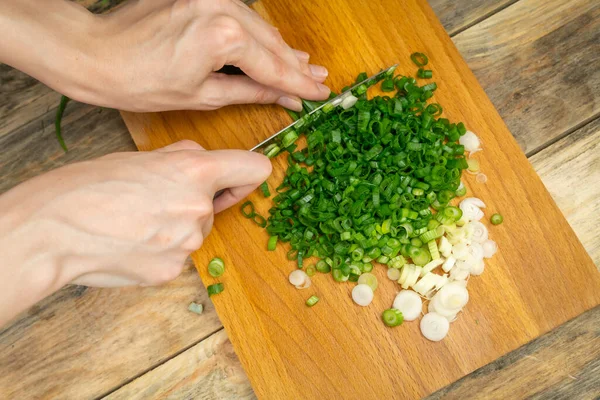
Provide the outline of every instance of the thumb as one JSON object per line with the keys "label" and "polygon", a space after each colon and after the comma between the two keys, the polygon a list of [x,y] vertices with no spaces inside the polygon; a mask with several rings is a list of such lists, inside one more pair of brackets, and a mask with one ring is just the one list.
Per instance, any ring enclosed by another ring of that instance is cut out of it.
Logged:
{"label": "thumb", "polygon": [[270,160],[263,155],[247,151],[237,150],[222,150],[209,152],[211,157],[214,157],[215,167],[216,172],[214,179],[213,188],[215,192],[219,190],[225,190],[214,202],[214,212],[218,213],[228,208],[237,203],[257,188],[260,184],[266,180],[271,173],[272,167]]}

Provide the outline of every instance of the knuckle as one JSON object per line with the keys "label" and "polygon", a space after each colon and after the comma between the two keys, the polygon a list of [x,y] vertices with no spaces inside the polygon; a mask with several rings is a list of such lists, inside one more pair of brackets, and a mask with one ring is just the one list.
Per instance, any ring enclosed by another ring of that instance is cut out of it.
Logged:
{"label": "knuckle", "polygon": [[177,143],[182,149],[197,150],[202,150],[203,148],[196,142],[192,140],[186,139],[185,139],[178,142]]}
{"label": "knuckle", "polygon": [[247,39],[247,35],[241,24],[234,18],[224,15],[216,17],[213,21],[213,26],[215,37],[215,44],[223,50],[228,50],[243,45]]}
{"label": "knuckle", "polygon": [[287,69],[285,64],[282,60],[278,58],[274,58],[273,63],[273,70],[275,81],[279,84],[284,82],[286,77]]}

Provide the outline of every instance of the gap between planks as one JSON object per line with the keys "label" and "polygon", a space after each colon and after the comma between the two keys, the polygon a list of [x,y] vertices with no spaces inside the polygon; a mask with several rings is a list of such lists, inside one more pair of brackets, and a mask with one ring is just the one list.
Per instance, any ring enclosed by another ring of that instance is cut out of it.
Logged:
{"label": "gap between planks", "polygon": [[198,340],[188,345],[174,353],[147,369],[142,371],[134,376],[122,382],[118,385],[109,390],[102,394],[94,398],[93,400],[100,400],[108,396],[134,381],[159,367],[182,354],[221,331],[225,328],[221,325],[221,326]]}
{"label": "gap between planks", "polygon": [[513,0],[505,4],[503,4],[487,13],[479,17],[478,18],[462,27],[458,28],[454,31],[447,33],[452,38],[457,35],[482,22],[488,19],[498,13],[520,1],[521,0]]}
{"label": "gap between planks", "polygon": [[597,112],[588,118],[584,120],[563,132],[563,133],[541,145],[525,154],[528,159],[532,157],[563,139],[569,136],[580,129],[592,123],[597,119],[600,118],[600,112]]}

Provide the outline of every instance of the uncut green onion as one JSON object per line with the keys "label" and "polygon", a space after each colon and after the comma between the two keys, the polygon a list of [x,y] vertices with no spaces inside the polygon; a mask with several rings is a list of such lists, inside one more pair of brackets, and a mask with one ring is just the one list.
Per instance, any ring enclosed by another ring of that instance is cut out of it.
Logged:
{"label": "uncut green onion", "polygon": [[500,214],[497,213],[492,215],[490,220],[493,225],[498,225],[502,223],[503,221],[503,216]]}
{"label": "uncut green onion", "polygon": [[55,120],[55,129],[56,137],[64,152],[68,151],[66,144],[62,136],[62,118],[67,105],[70,100],[68,97],[63,95],[60,101]]}
{"label": "uncut green onion", "polygon": [[382,318],[384,322],[387,326],[392,327],[398,326],[402,324],[404,320],[402,313],[397,309],[391,308],[392,309],[385,310],[382,315]]}
{"label": "uncut green onion", "polygon": [[223,274],[225,270],[225,266],[224,262],[221,258],[215,257],[209,262],[208,267],[208,272],[211,276],[215,277],[219,277]]}
{"label": "uncut green onion", "polygon": [[209,297],[220,293],[224,291],[224,284],[222,283],[216,283],[218,284],[209,285],[207,288],[207,290]]}
{"label": "uncut green onion", "polygon": [[313,295],[308,300],[307,298],[306,305],[309,307],[311,307],[315,305],[319,300],[319,298],[318,297]]}
{"label": "uncut green onion", "polygon": [[271,195],[269,188],[266,181],[260,185],[260,189],[262,192],[264,197],[270,197]]}

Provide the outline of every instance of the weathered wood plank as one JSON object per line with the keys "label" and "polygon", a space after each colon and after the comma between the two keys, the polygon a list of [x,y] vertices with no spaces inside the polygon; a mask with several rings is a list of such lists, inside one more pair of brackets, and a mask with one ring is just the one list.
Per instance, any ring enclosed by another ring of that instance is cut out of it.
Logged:
{"label": "weathered wood plank", "polygon": [[434,0],[427,0],[451,37],[457,33],[492,15],[511,4],[519,0],[484,0],[462,1]]}
{"label": "weathered wood plank", "polygon": [[[222,327],[195,270],[189,267],[176,281],[159,288],[95,289],[71,286],[46,299],[19,317],[10,325],[0,331],[0,397],[8,399],[54,399],[86,399],[98,397],[162,363],[192,344],[198,342]],[[193,301],[203,303],[207,311],[200,316],[188,312],[187,305]]]}
{"label": "weathered wood plank", "polygon": [[69,149],[67,153],[63,151],[56,140],[54,126],[55,110],[48,111],[41,116],[9,134],[0,136],[0,146],[3,150],[0,160],[0,173],[3,178],[0,182],[0,193],[25,180],[68,163],[94,158],[111,152],[135,149],[124,125],[117,112],[113,110],[99,108],[79,103],[70,103],[63,118],[63,136]]}
{"label": "weathered wood plank", "polygon": [[597,266],[600,268],[600,244],[598,222],[596,216],[600,215],[600,118],[597,119],[530,158],[530,160],[559,207],[564,214]]}
{"label": "weathered wood plank", "polygon": [[256,398],[240,363],[224,330],[224,328],[203,341],[104,398],[106,400],[185,399],[212,399],[227,400],[250,399]]}
{"label": "weathered wood plank", "polygon": [[600,2],[593,0],[522,0],[454,37],[454,42],[524,151],[528,153],[535,151],[570,129],[587,121],[600,113]]}
{"label": "weathered wood plank", "polygon": [[[556,397],[574,399],[590,399],[599,394],[600,380],[600,307],[596,307],[545,335],[495,361],[460,380],[431,395],[428,399],[501,398],[523,398],[529,396],[544,398]],[[600,185],[593,184],[600,181],[600,118],[530,158],[533,164],[592,257],[600,269],[600,244],[597,238],[595,221],[588,216],[600,214]],[[212,393],[220,393],[221,389],[212,380],[213,372],[205,372],[203,365],[194,370],[187,367],[188,360],[199,351],[210,354],[222,351],[228,354],[233,350],[231,344],[211,337],[197,345],[191,354],[184,353],[169,361],[168,373],[161,383],[166,389],[177,388],[177,393],[187,393],[195,388],[209,386]],[[109,399],[127,398],[136,390],[142,390],[156,380],[157,375],[148,373],[115,393]],[[235,393],[245,392],[250,388],[249,380],[238,379]],[[227,359],[229,369],[236,371],[241,367],[237,356]],[[164,398],[159,395],[144,391],[144,399]],[[232,390],[231,379],[223,379],[223,389]],[[219,364],[215,369],[220,372],[226,368]],[[155,371],[163,371],[161,366]],[[185,367],[176,367],[182,363]]]}

